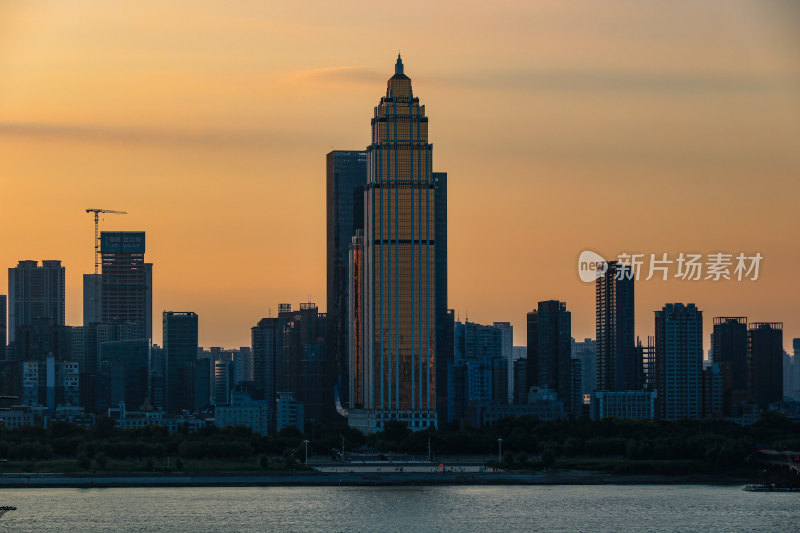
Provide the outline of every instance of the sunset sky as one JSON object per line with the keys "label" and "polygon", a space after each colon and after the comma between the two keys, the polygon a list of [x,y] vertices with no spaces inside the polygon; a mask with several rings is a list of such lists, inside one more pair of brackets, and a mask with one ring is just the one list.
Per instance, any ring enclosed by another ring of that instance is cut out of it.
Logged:
{"label": "sunset sky", "polygon": [[101,229],[147,231],[147,260],[154,263],[154,336],[160,344],[162,310],[198,312],[202,346],[249,346],[251,326],[282,302],[314,301],[325,308],[325,154],[332,149],[364,149],[369,141],[369,120],[393,70],[398,49],[429,118],[435,170],[449,172],[449,306],[474,322],[512,321],[518,346],[525,343],[525,315],[539,300],[560,299],[571,309],[574,338],[594,337],[594,285],[579,281],[576,258],[587,248],[611,258],[620,253],[761,253],[764,258],[758,282],[642,281],[636,285],[637,334],[653,334],[653,312],[669,301],[695,302],[704,313],[706,345],[713,316],[748,316],[751,321],[784,321],[784,345],[800,333],[800,9],[791,2],[752,1],[420,2],[338,2],[82,1],[0,1],[0,266],[13,268],[20,259],[61,259],[67,271],[67,324],[82,322],[81,274],[93,271],[92,221],[85,208],[125,209],[130,214],[105,216]]}

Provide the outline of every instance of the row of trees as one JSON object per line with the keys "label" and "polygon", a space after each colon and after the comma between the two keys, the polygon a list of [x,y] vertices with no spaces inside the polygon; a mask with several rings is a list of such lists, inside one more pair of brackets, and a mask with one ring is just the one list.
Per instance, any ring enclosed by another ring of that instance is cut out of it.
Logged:
{"label": "row of trees", "polygon": [[277,456],[295,460],[302,456],[305,439],[309,439],[311,453],[328,455],[343,443],[348,451],[365,445],[383,452],[402,452],[427,456],[429,442],[434,455],[492,455],[498,452],[498,439],[503,438],[502,446],[512,457],[595,458],[612,457],[639,460],[694,460],[724,466],[743,464],[756,445],[772,448],[800,450],[800,425],[776,413],[767,413],[760,421],[748,428],[720,421],[700,420],[671,422],[607,419],[599,421],[573,420],[546,422],[530,417],[500,420],[493,427],[481,428],[445,426],[437,430],[412,432],[400,423],[389,423],[384,431],[366,436],[342,423],[310,423],[305,434],[292,427],[270,436],[258,435],[243,427],[223,428],[208,427],[192,433],[178,432],[170,436],[165,428],[153,426],[136,429],[118,429],[110,419],[102,419],[92,428],[83,428],[69,423],[54,423],[48,428],[26,427],[11,431],[0,427],[0,457],[12,460],[44,460],[58,458],[78,458],[139,459],[173,457],[196,460],[205,459],[245,459],[263,456]]}

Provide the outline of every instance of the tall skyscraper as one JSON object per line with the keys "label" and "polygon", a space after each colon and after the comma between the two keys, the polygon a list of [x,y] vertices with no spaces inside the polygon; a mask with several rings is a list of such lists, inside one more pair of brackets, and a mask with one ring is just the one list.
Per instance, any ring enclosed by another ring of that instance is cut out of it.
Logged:
{"label": "tall skyscraper", "polygon": [[8,293],[8,326],[9,344],[15,344],[18,327],[32,325],[35,319],[52,319],[56,325],[61,326],[65,325],[65,270],[60,261],[50,260],[43,260],[41,266],[34,260],[19,261],[17,267],[9,268]]}
{"label": "tall skyscraper", "polygon": [[[565,302],[551,300],[539,302],[537,310],[528,313],[528,387],[534,386],[554,390],[569,412],[574,414],[579,407],[574,400],[581,392],[573,390],[573,366],[571,352],[571,313],[567,311]],[[580,379],[574,375],[577,384]],[[580,366],[575,365],[575,369],[579,370]]]}
{"label": "tall skyscraper", "polygon": [[335,375],[335,383],[341,399],[347,404],[348,390],[348,350],[349,338],[348,317],[348,295],[349,291],[348,274],[348,254],[352,239],[358,230],[363,230],[364,222],[364,197],[363,193],[367,174],[366,151],[347,151],[335,150],[327,154],[326,202],[327,206],[327,325],[326,340],[329,371]]}
{"label": "tall skyscraper", "polygon": [[142,337],[152,339],[152,264],[144,263],[145,247],[145,232],[101,232],[101,242],[100,249],[102,262],[100,315],[103,323],[126,322],[139,324],[142,329]]}
{"label": "tall skyscraper", "polygon": [[437,249],[440,233],[437,229],[437,220],[441,225],[443,202],[436,197],[442,192],[442,178],[435,179],[432,170],[432,144],[428,143],[428,120],[418,98],[413,95],[411,80],[405,75],[402,61],[398,55],[394,74],[388,81],[386,94],[373,112],[371,144],[367,147],[367,183],[365,187],[364,262],[364,372],[375,376],[372,380],[363,380],[371,390],[364,391],[369,402],[363,412],[349,414],[349,423],[366,431],[380,430],[388,420],[400,420],[414,430],[437,425],[436,402],[436,382],[437,318],[446,316],[446,301],[442,301],[442,287],[437,287],[445,274],[438,271],[447,261]]}
{"label": "tall skyscraper", "polygon": [[198,346],[198,315],[193,312],[179,312],[163,311],[163,338],[165,361],[165,381],[166,411],[172,413],[182,410],[191,410],[194,404],[194,375],[192,365],[197,360]]}
{"label": "tall skyscraper", "polygon": [[596,390],[609,391],[638,390],[642,385],[642,366],[636,352],[634,325],[634,281],[631,268],[616,262],[609,262],[609,268],[605,275],[596,280],[596,339],[597,353],[596,376]]}
{"label": "tall skyscraper", "polygon": [[518,358],[514,360],[514,393],[513,404],[523,404],[527,403],[529,389],[527,379],[527,358]]}
{"label": "tall skyscraper", "polygon": [[655,312],[655,336],[657,376],[657,403],[660,418],[668,420],[695,418],[702,416],[703,401],[701,390],[703,355],[702,328],[702,312],[696,308],[695,304],[670,303],[665,305],[662,310]]}
{"label": "tall skyscraper", "polygon": [[269,406],[274,406],[279,385],[278,381],[279,371],[278,366],[282,359],[280,355],[283,351],[283,328],[286,320],[280,316],[261,319],[256,326],[251,329],[253,364],[253,379],[255,383],[259,398],[270,402]]}
{"label": "tall skyscraper", "polygon": [[434,233],[435,281],[435,329],[436,343],[435,347],[436,361],[435,367],[436,373],[435,385],[436,389],[438,419],[446,419],[447,415],[441,412],[447,409],[447,367],[453,362],[454,354],[454,311],[448,309],[448,263],[447,240],[447,173],[443,172],[432,172],[431,177],[434,189]]}
{"label": "tall skyscraper", "polygon": [[769,409],[770,404],[783,401],[783,323],[751,323],[748,333],[749,348],[748,352],[751,400],[763,410]]}
{"label": "tall skyscraper", "polygon": [[363,290],[364,256],[363,232],[358,229],[352,239],[349,251],[348,323],[349,381],[349,389],[347,409],[363,409],[368,402],[365,396],[366,386],[363,380],[374,376],[364,374],[363,347],[363,320],[364,298]]}
{"label": "tall skyscraper", "polygon": [[581,342],[576,342],[573,338],[572,347],[572,358],[580,360],[581,376],[581,395],[589,395],[595,390],[596,374],[596,342],[592,339],[586,338]]}
{"label": "tall skyscraper", "polygon": [[714,317],[713,330],[711,340],[712,360],[719,365],[722,383],[722,403],[723,411],[726,416],[734,416],[736,404],[749,400],[748,344],[747,317]]}

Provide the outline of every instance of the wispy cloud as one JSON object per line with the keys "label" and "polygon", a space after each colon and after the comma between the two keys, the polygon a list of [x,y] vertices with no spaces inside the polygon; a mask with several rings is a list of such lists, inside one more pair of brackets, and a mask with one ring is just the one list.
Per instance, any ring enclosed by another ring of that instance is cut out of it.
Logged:
{"label": "wispy cloud", "polygon": [[293,71],[288,73],[285,78],[290,81],[296,80],[309,81],[317,80],[323,82],[348,83],[367,83],[371,84],[383,82],[386,78],[386,73],[374,68],[346,66]]}
{"label": "wispy cloud", "polygon": [[[687,94],[778,91],[800,91],[800,72],[794,77],[763,76],[752,74],[717,72],[662,72],[638,70],[577,68],[564,69],[530,68],[471,71],[455,71],[431,75],[410,73],[411,77],[418,82],[460,87],[466,89],[522,91],[599,92],[627,92]],[[343,66],[294,71],[284,75],[287,81],[318,81],[322,83],[377,84],[384,82],[388,76],[386,71],[367,67]]]}
{"label": "wispy cloud", "polygon": [[652,72],[630,70],[578,69],[516,69],[506,70],[455,73],[426,78],[429,82],[483,89],[506,90],[531,90],[577,92],[656,92],[682,94],[687,93],[714,93],[780,91],[800,91],[800,77],[793,79],[728,73]]}
{"label": "wispy cloud", "polygon": [[192,147],[252,147],[301,143],[308,136],[302,136],[292,132],[262,130],[248,131],[210,130],[194,130],[180,131],[105,125],[56,124],[19,122],[0,122],[0,139],[4,137],[27,137],[59,141],[66,140],[107,143],[165,145]]}

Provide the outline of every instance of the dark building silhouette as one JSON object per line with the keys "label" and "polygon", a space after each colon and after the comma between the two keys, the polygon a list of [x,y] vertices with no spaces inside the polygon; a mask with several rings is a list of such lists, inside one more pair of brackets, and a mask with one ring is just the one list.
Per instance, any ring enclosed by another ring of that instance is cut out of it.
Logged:
{"label": "dark building silhouette", "polygon": [[751,400],[763,410],[769,409],[770,404],[783,401],[783,323],[751,323],[748,332],[749,349],[748,353]]}
{"label": "dark building silhouette", "polygon": [[[534,386],[554,390],[569,412],[574,412],[578,407],[575,403],[576,391],[573,390],[573,366],[571,354],[571,313],[567,311],[565,302],[552,300],[539,302],[537,310],[529,312],[527,316],[528,332],[527,369],[528,387]],[[576,393],[580,395],[580,388]]]}
{"label": "dark building silhouette", "polygon": [[[370,403],[365,394],[367,389],[365,385],[364,344],[363,312],[364,308],[363,278],[364,274],[363,235],[362,230],[357,230],[351,241],[349,252],[348,324],[348,370],[348,400],[344,405],[349,409],[363,409]],[[329,315],[328,319],[329,329],[331,319]]]}
{"label": "dark building silhouette", "polygon": [[185,379],[187,386],[186,400],[192,411],[197,411],[211,406],[211,360],[207,358],[196,359],[187,365]]}
{"label": "dark building silhouette", "polygon": [[0,360],[5,359],[5,349],[7,342],[7,299],[6,295],[0,295]]}
{"label": "dark building silhouette", "polygon": [[514,359],[514,395],[513,404],[526,404],[528,399],[528,393],[529,389],[527,371],[527,359],[525,358]]}
{"label": "dark building silhouette", "polygon": [[150,349],[148,367],[148,391],[150,404],[155,408],[163,410],[165,408],[166,396],[166,362],[163,348],[157,345],[151,345]]}
{"label": "dark building silhouette", "polygon": [[103,323],[138,323],[142,329],[140,337],[152,339],[152,264],[144,263],[145,247],[145,232],[101,232],[101,240],[100,249],[102,265],[101,284],[100,315]]}
{"label": "dark building silhouette", "polygon": [[653,391],[657,389],[657,369],[655,345],[655,340],[654,336],[648,336],[646,345],[644,345],[638,337],[636,345],[637,357],[641,362],[642,366],[642,389],[649,391]]}
{"label": "dark building silhouette", "polygon": [[251,330],[253,361],[253,379],[255,387],[254,398],[268,400],[272,406],[277,397],[281,383],[279,379],[286,374],[282,367],[283,361],[283,330],[287,320],[285,316],[269,318],[263,318]]}
{"label": "dark building silhouette", "polygon": [[364,222],[364,200],[363,193],[367,175],[367,156],[365,151],[347,151],[335,150],[327,154],[326,202],[327,206],[327,325],[326,340],[330,369],[335,375],[335,383],[342,400],[347,403],[348,389],[348,346],[349,342],[348,311],[348,253],[351,241],[357,230],[363,230]]}
{"label": "dark building silhouette", "polygon": [[27,324],[16,327],[16,336],[14,348],[14,359],[22,361],[43,360],[52,355],[56,361],[67,361],[72,360],[72,338],[73,328],[59,324],[52,318],[37,318]]}
{"label": "dark building silhouette", "polygon": [[670,303],[665,305],[662,310],[655,312],[655,334],[658,414],[660,418],[670,420],[702,417],[703,403],[701,384],[703,355],[702,330],[702,312],[696,308],[695,304]]}
{"label": "dark building silhouette", "polygon": [[722,382],[722,406],[725,416],[734,416],[736,412],[736,405],[749,399],[748,343],[747,322],[747,317],[714,317],[711,342],[712,354],[712,361],[718,364]]}
{"label": "dark building silhouette", "polygon": [[0,361],[0,391],[2,396],[16,397],[18,398],[22,396],[22,362],[8,359]]}
{"label": "dark building silhouette", "polygon": [[128,409],[135,410],[141,408],[148,396],[148,374],[150,342],[146,339],[128,340],[104,342],[100,345],[100,372],[106,375],[104,382],[108,384],[107,397],[105,403],[109,406],[117,406],[120,402],[124,402]]}
{"label": "dark building silhouette", "polygon": [[434,223],[435,243],[434,253],[435,257],[435,300],[434,304],[436,329],[436,407],[443,420],[447,420],[447,413],[442,413],[442,409],[446,410],[447,403],[446,396],[447,392],[446,379],[448,365],[454,361],[454,311],[448,309],[448,263],[447,240],[447,172],[432,172],[431,177],[434,190],[435,209],[434,213],[435,219]]}
{"label": "dark building silhouette", "polygon": [[468,395],[467,388],[467,365],[464,363],[451,363],[448,367],[447,374],[448,406],[446,412],[448,422],[454,422],[460,420],[465,417],[466,413]]}
{"label": "dark building silhouette", "polygon": [[723,378],[719,363],[713,362],[711,364],[703,368],[701,381],[703,405],[702,412],[702,416],[709,418],[721,418],[724,416],[723,407]]}
{"label": "dark building silhouette", "polygon": [[[193,373],[193,363],[197,361],[198,345],[198,315],[193,312],[176,312],[164,311],[163,316],[163,338],[165,361],[165,411],[174,413],[184,410],[192,410],[194,406],[194,389],[195,385],[191,380]],[[205,376],[209,376],[209,368]]]}
{"label": "dark building silhouette", "polygon": [[102,299],[102,274],[83,274],[83,324],[88,325],[94,323],[98,323],[102,321],[101,303]]}
{"label": "dark building silhouette", "polygon": [[508,404],[509,385],[508,374],[508,369],[509,359],[502,357],[492,359],[492,401],[503,404]]}
{"label": "dark building silhouette", "polygon": [[634,281],[631,268],[615,262],[609,262],[609,268],[605,275],[596,280],[596,347],[597,353],[596,376],[596,390],[607,391],[639,390],[642,386],[642,364],[637,354],[634,327]]}
{"label": "dark building silhouette", "polygon": [[576,418],[584,416],[588,416],[588,407],[585,413],[582,390],[583,378],[583,371],[582,367],[583,361],[577,358],[571,358],[570,363],[570,379],[569,392],[570,396],[564,404],[568,409],[568,413]]}
{"label": "dark building silhouette", "polygon": [[301,303],[299,310],[294,311],[287,317],[283,330],[282,372],[278,392],[293,392],[296,399],[304,405],[304,417],[309,421],[335,418],[334,389],[334,377],[326,371],[325,335],[326,331],[326,315],[319,312],[315,303]]}
{"label": "dark building silhouette", "polygon": [[29,260],[19,261],[17,267],[9,268],[8,289],[8,326],[9,344],[16,344],[17,328],[31,325],[35,319],[51,319],[55,325],[61,326],[65,325],[65,270],[60,261],[46,260],[39,266],[37,261]]}
{"label": "dark building silhouette", "polygon": [[436,374],[437,410],[439,417],[443,420],[452,420],[448,412],[449,404],[448,398],[449,392],[449,384],[448,369],[455,361],[455,341],[454,337],[455,329],[455,311],[449,308],[444,314],[444,318],[438,321],[437,341],[439,345],[436,356]]}

